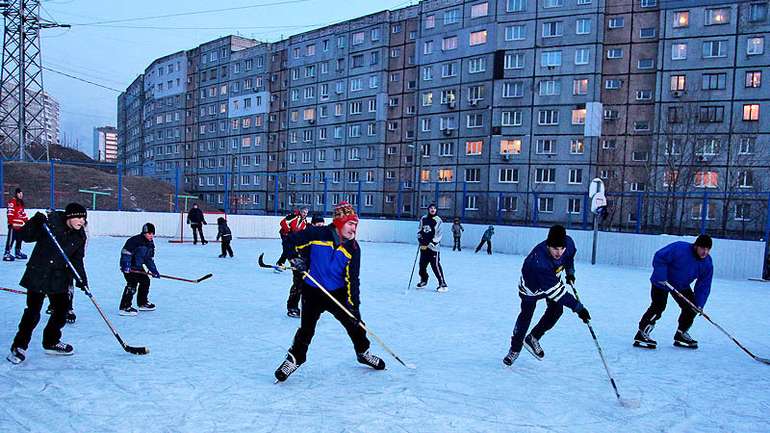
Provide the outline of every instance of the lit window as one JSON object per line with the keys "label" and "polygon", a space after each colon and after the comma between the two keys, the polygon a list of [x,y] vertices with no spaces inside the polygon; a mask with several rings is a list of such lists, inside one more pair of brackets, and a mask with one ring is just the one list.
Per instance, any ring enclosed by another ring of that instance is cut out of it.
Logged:
{"label": "lit window", "polygon": [[466,144],[466,155],[480,155],[482,152],[483,145],[483,141],[467,141]]}
{"label": "lit window", "polygon": [[764,50],[764,37],[751,37],[747,39],[747,55],[759,55],[763,54]]}
{"label": "lit window", "polygon": [[689,26],[689,11],[679,11],[674,13],[673,26],[675,28],[684,28]]}
{"label": "lit window", "polygon": [[500,141],[500,154],[521,154],[521,146],[522,142],[521,139],[505,139]]}
{"label": "lit window", "polygon": [[743,109],[743,121],[758,121],[760,114],[760,104],[744,104]]}
{"label": "lit window", "polygon": [[470,33],[469,42],[469,46],[474,46],[486,43],[488,34],[487,30],[483,30],[479,31]]}
{"label": "lit window", "polygon": [[730,15],[730,10],[726,8],[720,8],[716,9],[707,9],[705,16],[705,25],[718,25],[725,24],[729,23]]}
{"label": "lit window", "polygon": [[488,4],[489,3],[486,2],[482,3],[476,4],[471,7],[471,18],[483,17],[488,15]]}

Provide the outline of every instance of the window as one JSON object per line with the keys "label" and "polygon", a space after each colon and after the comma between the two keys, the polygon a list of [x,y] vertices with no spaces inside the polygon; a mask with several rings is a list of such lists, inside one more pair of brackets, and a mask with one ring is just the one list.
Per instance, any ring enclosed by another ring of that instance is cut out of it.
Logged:
{"label": "window", "polygon": [[429,41],[425,41],[424,44],[423,52],[425,55],[432,54],[433,50],[433,41],[431,40]]}
{"label": "window", "polygon": [[644,151],[633,151],[631,157],[632,161],[640,162],[647,161],[649,156],[648,152]]}
{"label": "window", "polygon": [[669,106],[668,109],[668,123],[675,124],[682,123],[684,118],[684,108],[680,106]]}
{"label": "window", "polygon": [[579,35],[590,34],[591,32],[591,25],[592,21],[591,19],[581,18],[583,19],[578,19],[576,22],[576,34]]}
{"label": "window", "polygon": [[585,107],[580,109],[573,109],[572,112],[572,125],[583,125],[585,124],[586,116],[586,111]]}
{"label": "window", "polygon": [[648,27],[650,28],[641,28],[640,31],[639,38],[642,39],[651,39],[656,37],[656,28],[652,27]]}
{"label": "window", "polygon": [[471,18],[483,17],[488,15],[488,4],[489,3],[486,2],[482,3],[476,4],[471,7]]}
{"label": "window", "polygon": [[741,137],[739,141],[739,145],[738,152],[739,155],[746,155],[753,154],[756,144],[756,137]]}
{"label": "window", "polygon": [[759,121],[760,113],[760,104],[743,104],[743,121]]}
{"label": "window", "polygon": [[705,25],[718,25],[725,24],[729,23],[730,19],[730,9],[726,8],[719,8],[715,9],[706,9],[705,18]]}
{"label": "window", "polygon": [[578,198],[569,198],[568,201],[568,207],[567,212],[570,214],[580,214],[581,212],[582,199]]}
{"label": "window", "polygon": [[589,63],[590,55],[590,50],[587,48],[579,48],[575,50],[575,65],[586,65]]}
{"label": "window", "polygon": [[442,39],[442,50],[444,51],[453,50],[457,48],[458,40],[457,36],[449,36],[451,37],[446,37]]}
{"label": "window", "polygon": [[703,41],[703,58],[715,58],[726,57],[726,40],[717,40],[713,41]]}
{"label": "window", "polygon": [[564,0],[544,0],[543,5],[544,8],[551,8],[562,7],[564,4]]}
{"label": "window", "polygon": [[457,72],[457,64],[453,62],[449,63],[446,63],[442,65],[442,78],[444,78],[456,76]]}
{"label": "window", "polygon": [[695,144],[695,155],[700,157],[709,156],[714,156],[718,154],[720,147],[720,140],[715,138],[709,139],[702,139],[698,140]]}
{"label": "window", "polygon": [[500,154],[505,155],[515,154],[517,155],[521,153],[522,141],[521,139],[504,139],[500,141]]}
{"label": "window", "polygon": [[466,198],[465,209],[468,210],[478,210],[477,203],[477,196],[475,195],[467,195]]}
{"label": "window", "polygon": [[623,49],[621,48],[609,48],[607,51],[607,59],[619,59],[623,57]]}
{"label": "window", "polygon": [[501,111],[501,126],[522,126],[522,112],[519,110],[512,111]]}
{"label": "window", "polygon": [[681,139],[677,138],[672,138],[666,141],[664,151],[664,155],[679,155],[682,146]]}
{"label": "window", "polygon": [[542,24],[542,37],[545,38],[562,36],[563,27],[563,23],[560,21],[547,21]]}
{"label": "window", "polygon": [[480,73],[486,71],[486,58],[482,57],[474,58],[470,59],[468,65],[469,69],[469,73]]}
{"label": "window", "polygon": [[523,97],[523,83],[519,81],[515,82],[505,82],[503,85],[503,97],[506,98]]}
{"label": "window", "polygon": [[508,168],[500,168],[499,171],[499,183],[518,183],[519,179],[518,169]]}
{"label": "window", "polygon": [[764,37],[751,37],[747,39],[747,55],[751,56],[752,55],[759,55],[763,54],[764,50]]}
{"label": "window", "polygon": [[[619,114],[618,110],[610,109],[605,109],[604,111],[603,118],[610,121],[617,120],[619,115]],[[607,149],[610,147],[605,147],[610,143],[614,144],[614,140],[604,140],[603,143],[603,148]],[[611,147],[614,148],[614,145]]]}
{"label": "window", "polygon": [[547,213],[552,213],[554,208],[554,199],[551,197],[538,197],[538,212]]}
{"label": "window", "polygon": [[763,1],[750,4],[749,9],[749,22],[761,22],[767,20],[768,10],[768,3]]}
{"label": "window", "polygon": [[505,41],[523,40],[527,39],[526,38],[526,25],[513,25],[505,27]]}
{"label": "window", "polygon": [[702,90],[720,90],[725,89],[726,85],[726,73],[704,73],[702,76]]}
{"label": "window", "polygon": [[552,139],[538,139],[536,143],[536,154],[554,155],[556,154],[555,149],[556,145],[556,141]]}
{"label": "window", "polygon": [[556,67],[560,67],[562,63],[562,51],[543,51],[541,54],[541,67],[546,67],[551,68]]}
{"label": "window", "polygon": [[435,15],[427,15],[425,19],[424,28],[427,29],[431,29],[435,27]]}
{"label": "window", "polygon": [[482,153],[483,145],[483,141],[478,140],[480,141],[467,141],[466,144],[466,155],[481,155]]}
{"label": "window", "polygon": [[506,54],[504,58],[504,69],[522,69],[524,66],[524,58],[525,58],[523,53],[514,53],[510,54]]}
{"label": "window", "polygon": [[440,168],[438,171],[438,181],[441,182],[453,182],[454,180],[454,170],[450,168]]}
{"label": "window", "polygon": [[608,79],[606,80],[605,81],[605,89],[612,90],[616,90],[621,88],[622,86],[622,80],[616,79]]}
{"label": "window", "polygon": [[648,121],[644,120],[634,121],[633,127],[634,131],[648,131],[650,130],[650,126]]}
{"label": "window", "polygon": [[471,32],[469,38],[469,45],[474,46],[484,44],[487,42],[487,38],[488,34],[487,30],[483,30],[475,32]]}
{"label": "window", "polygon": [[677,91],[681,92],[686,90],[686,75],[672,75],[670,82],[670,91]]}
{"label": "window", "polygon": [[747,203],[735,203],[735,221],[751,221],[751,204]]}
{"label": "window", "polygon": [[525,0],[506,0],[506,12],[521,12],[525,10]]}
{"label": "window", "polygon": [[651,100],[652,98],[652,90],[646,89],[636,90],[636,100],[640,101],[644,101]]}
{"label": "window", "polygon": [[448,156],[452,156],[452,152],[453,144],[450,142],[442,142],[440,143],[439,144],[439,156],[445,157]]}
{"label": "window", "polygon": [[624,17],[613,17],[608,19],[608,28],[611,29],[623,28],[624,26]]}
{"label": "window", "polygon": [[582,138],[575,138],[570,141],[570,154],[576,155],[579,154],[583,154],[585,146],[584,145],[584,139]]}
{"label": "window", "polygon": [[573,82],[573,95],[586,95],[588,92],[588,87],[589,79],[574,79]]}
{"label": "window", "polygon": [[737,178],[737,184],[738,188],[753,188],[753,178],[751,170],[739,170]]}
{"label": "window", "polygon": [[671,60],[683,60],[687,58],[687,43],[674,43],[672,45]]}
{"label": "window", "polygon": [[694,176],[694,186],[698,188],[718,188],[718,173],[710,171],[700,172],[696,172]]}
{"label": "window", "polygon": [[353,33],[352,38],[352,45],[356,45],[360,44],[364,42],[365,33],[361,31],[362,32],[359,32]]}
{"label": "window", "polygon": [[467,182],[471,182],[475,183],[480,182],[480,169],[478,168],[466,168],[464,174],[465,172],[465,181]]}
{"label": "window", "polygon": [[459,22],[460,18],[460,13],[459,9],[453,9],[445,12],[443,17],[444,25],[448,25],[453,24]]}
{"label": "window", "polygon": [[657,0],[641,0],[640,3],[640,7],[645,8],[655,7],[657,4]]}
{"label": "window", "polygon": [[555,183],[555,179],[556,169],[554,168],[536,168],[536,172],[535,183]]}
{"label": "window", "polygon": [[557,80],[544,80],[539,82],[539,96],[549,96],[560,95],[561,82]]}
{"label": "window", "polygon": [[678,11],[673,13],[673,28],[685,28],[689,26],[689,11]]}
{"label": "window", "polygon": [[654,59],[639,59],[638,62],[638,66],[637,64],[638,69],[643,70],[650,69],[654,68]]}
{"label": "window", "polygon": [[759,88],[761,85],[761,79],[762,75],[761,71],[747,71],[745,75],[745,88]]}
{"label": "window", "polygon": [[559,121],[559,111],[554,109],[550,109],[546,110],[539,110],[538,115],[538,124],[542,126],[553,125],[558,125]]}

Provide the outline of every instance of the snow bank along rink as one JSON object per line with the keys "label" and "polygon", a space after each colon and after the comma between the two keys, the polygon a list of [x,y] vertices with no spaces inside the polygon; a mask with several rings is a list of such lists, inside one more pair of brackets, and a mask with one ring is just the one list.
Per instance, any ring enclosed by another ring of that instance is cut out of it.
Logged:
{"label": "snow bank along rink", "polygon": [[[125,354],[82,292],[76,291],[77,324],[65,326],[62,340],[75,345],[74,357],[54,357],[43,354],[40,337],[47,318],[44,314],[30,345],[27,360],[18,366],[0,362],[0,432],[582,432],[766,432],[770,430],[770,367],[753,361],[709,323],[698,317],[691,331],[702,347],[694,352],[671,347],[679,310],[672,300],[652,336],[660,343],[656,352],[631,347],[639,318],[649,304],[649,268],[587,264],[591,253],[578,245],[577,284],[623,397],[641,400],[641,408],[628,410],[617,403],[587,329],[570,310],[541,341],[546,357],[541,363],[524,351],[512,368],[504,368],[501,361],[507,351],[519,304],[516,289],[523,257],[519,255],[458,253],[442,247],[442,262],[451,291],[405,291],[416,250],[416,245],[362,242],[361,310],[364,320],[403,360],[417,364],[415,372],[402,367],[372,340],[372,351],[387,361],[388,369],[380,373],[357,363],[348,336],[329,314],[322,316],[306,363],[283,384],[273,385],[273,372],[283,359],[300,321],[286,316],[286,300],[292,276],[257,268],[258,253],[274,262],[281,250],[275,239],[234,239],[235,259],[218,259],[219,245],[173,245],[156,238],[156,262],[161,273],[195,278],[211,271],[215,277],[197,285],[167,280],[153,280],[149,299],[159,306],[156,312],[141,312],[137,318],[117,315],[124,280],[118,269],[119,252],[125,237],[92,236],[87,252],[86,267],[94,296],[128,344],[152,349],[148,357]],[[759,356],[770,356],[770,284],[716,278],[706,311]],[[0,351],[6,356],[24,307],[24,296],[0,291]],[[1,263],[0,286],[17,289],[26,262]],[[479,242],[467,232],[463,242]],[[723,264],[715,257],[715,275]],[[715,240],[714,252],[719,251],[721,240]],[[540,302],[535,321],[545,308]],[[433,275],[428,288],[436,288]]]}

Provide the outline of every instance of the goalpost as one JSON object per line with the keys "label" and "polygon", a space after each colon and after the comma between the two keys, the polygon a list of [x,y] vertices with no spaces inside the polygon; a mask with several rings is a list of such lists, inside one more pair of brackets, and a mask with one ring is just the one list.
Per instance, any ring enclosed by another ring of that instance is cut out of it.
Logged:
{"label": "goalpost", "polygon": [[[217,219],[221,217],[227,219],[227,216],[225,212],[217,211],[204,211],[203,213],[206,224],[201,225],[204,237],[208,242],[218,242],[216,238],[218,231]],[[193,235],[191,225],[187,224],[187,212],[180,212],[177,233],[177,237],[173,238],[168,241],[171,243],[192,243],[194,238]]]}

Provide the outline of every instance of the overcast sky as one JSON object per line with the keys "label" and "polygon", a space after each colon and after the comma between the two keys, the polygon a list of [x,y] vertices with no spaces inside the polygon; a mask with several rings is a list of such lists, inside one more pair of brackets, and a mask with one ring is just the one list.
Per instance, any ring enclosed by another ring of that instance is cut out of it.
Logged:
{"label": "overcast sky", "polygon": [[[47,67],[116,89],[122,90],[156,58],[175,52],[188,49],[218,37],[234,34],[270,42],[322,26],[388,9],[397,9],[417,2],[405,0],[238,0],[217,2],[198,0],[129,0],[44,0],[41,15],[45,18],[72,25],[72,29],[47,29],[42,32],[43,63]],[[117,92],[75,80],[49,71],[44,71],[44,89],[60,102],[62,140],[80,141],[80,149],[90,155],[92,147],[92,127],[110,125],[116,126]]]}

